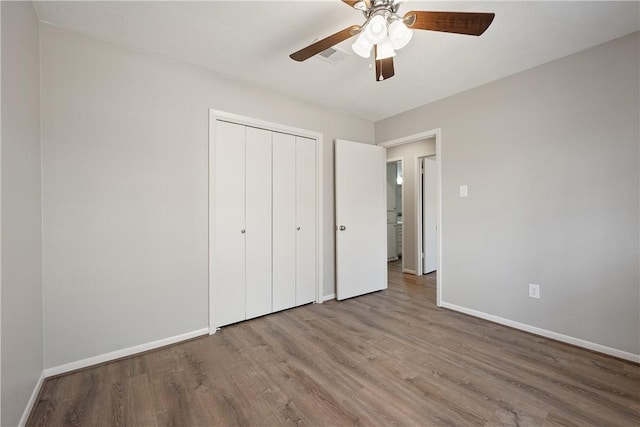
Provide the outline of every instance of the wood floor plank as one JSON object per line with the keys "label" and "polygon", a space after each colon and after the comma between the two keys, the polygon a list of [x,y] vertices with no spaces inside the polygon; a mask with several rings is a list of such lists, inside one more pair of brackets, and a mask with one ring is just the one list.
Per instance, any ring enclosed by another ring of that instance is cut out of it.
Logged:
{"label": "wood floor plank", "polygon": [[153,410],[154,406],[151,402],[153,395],[147,374],[141,374],[128,379],[125,382],[124,404],[125,408],[123,419],[124,421],[122,425],[127,426],[142,426],[153,427],[158,426],[156,412]]}
{"label": "wood floor plank", "polygon": [[387,425],[552,426],[640,426],[640,366],[434,306],[436,273],[420,277],[401,273],[399,262],[389,263],[389,289],[341,302],[331,301],[318,305],[308,305],[225,327],[213,335],[46,380],[28,421],[28,426],[186,426]]}

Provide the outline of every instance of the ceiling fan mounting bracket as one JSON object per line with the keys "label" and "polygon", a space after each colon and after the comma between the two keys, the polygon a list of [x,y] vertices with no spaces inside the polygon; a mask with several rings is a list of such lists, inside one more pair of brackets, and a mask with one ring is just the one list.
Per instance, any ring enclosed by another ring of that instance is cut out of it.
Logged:
{"label": "ceiling fan mounting bracket", "polygon": [[383,14],[388,17],[396,15],[400,5],[400,2],[396,2],[393,0],[374,0],[371,4],[371,6],[367,6],[365,2],[362,1],[363,7],[357,9],[361,10],[367,20],[374,16],[379,14]]}

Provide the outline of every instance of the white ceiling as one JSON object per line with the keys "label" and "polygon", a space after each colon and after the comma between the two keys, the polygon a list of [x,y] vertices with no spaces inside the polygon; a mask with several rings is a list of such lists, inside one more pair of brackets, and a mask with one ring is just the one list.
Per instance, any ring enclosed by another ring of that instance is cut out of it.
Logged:
{"label": "white ceiling", "polygon": [[423,31],[416,31],[410,44],[399,52],[395,59],[396,77],[377,83],[368,61],[357,56],[349,49],[353,39],[336,46],[350,55],[335,65],[314,58],[299,64],[287,56],[312,42],[344,28],[364,21],[362,13],[337,0],[293,1],[235,1],[198,2],[128,2],[124,1],[92,2],[35,2],[36,11],[41,20],[151,53],[158,54],[207,68],[242,81],[279,91],[294,97],[347,112],[372,121],[376,121],[616,38],[640,30],[640,2],[499,1],[439,2],[409,1],[401,8],[401,15],[410,10],[432,10],[494,12],[496,16],[490,28],[480,37]]}

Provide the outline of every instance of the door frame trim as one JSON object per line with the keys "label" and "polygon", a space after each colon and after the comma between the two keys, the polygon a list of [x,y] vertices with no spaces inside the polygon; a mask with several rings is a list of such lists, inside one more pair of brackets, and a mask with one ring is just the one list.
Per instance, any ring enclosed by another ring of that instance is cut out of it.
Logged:
{"label": "door frame trim", "polygon": [[437,248],[436,265],[437,269],[436,282],[436,305],[441,308],[443,299],[444,277],[442,265],[442,248],[443,244],[442,233],[442,223],[441,219],[442,215],[442,178],[441,167],[442,161],[441,138],[441,128],[434,129],[383,142],[376,144],[378,145],[387,148],[431,138],[435,138],[436,144],[436,173],[438,182],[436,188],[437,194],[436,196],[438,204],[437,213],[437,237],[438,241]]}
{"label": "door frame trim", "polygon": [[323,299],[324,245],[323,238],[324,234],[323,195],[323,134],[313,131],[227,112],[213,109],[209,109],[208,150],[208,263],[208,316],[209,334],[215,333],[217,326],[213,324],[213,293],[215,260],[213,256],[215,213],[215,198],[213,192],[215,188],[215,175],[212,168],[215,163],[215,121],[222,121],[303,137],[315,140],[316,146],[316,262],[316,278],[315,303],[322,303]]}

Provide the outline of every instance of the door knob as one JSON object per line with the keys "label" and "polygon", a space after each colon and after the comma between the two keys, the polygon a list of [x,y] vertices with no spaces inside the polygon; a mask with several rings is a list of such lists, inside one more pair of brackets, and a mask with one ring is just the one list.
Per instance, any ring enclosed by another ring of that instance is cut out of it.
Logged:
{"label": "door knob", "polygon": [[242,234],[245,234],[246,232],[245,228],[244,230],[243,228],[241,231]]}
{"label": "door knob", "polygon": [[297,230],[301,230],[301,227],[297,227]]}
{"label": "door knob", "polygon": [[345,231],[346,229],[346,227],[342,225],[339,227],[340,232],[341,231]]}

